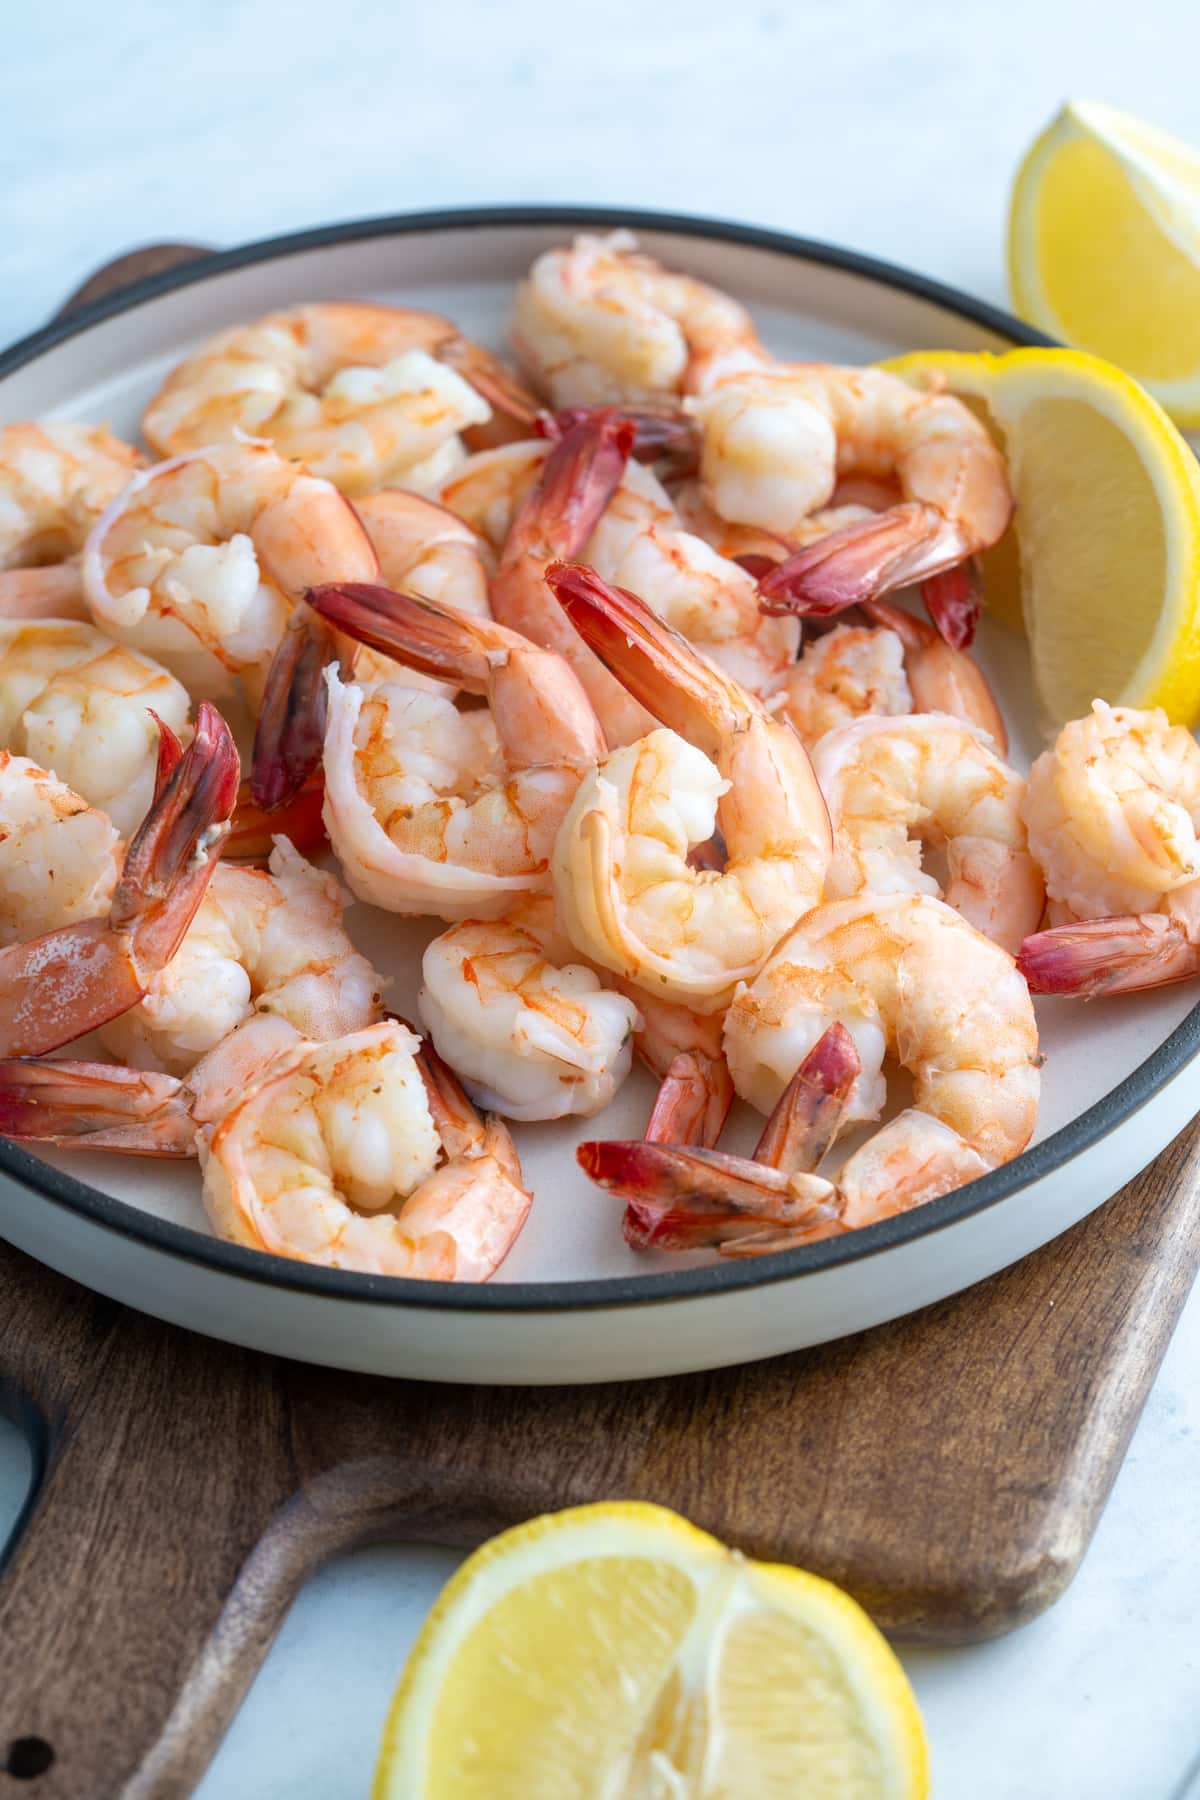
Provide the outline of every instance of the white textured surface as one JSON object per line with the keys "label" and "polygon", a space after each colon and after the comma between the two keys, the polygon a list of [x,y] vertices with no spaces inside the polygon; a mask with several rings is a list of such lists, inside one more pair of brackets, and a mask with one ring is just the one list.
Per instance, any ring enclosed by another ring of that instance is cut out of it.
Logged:
{"label": "white textured surface", "polygon": [[[1200,142],[1192,0],[1131,9],[1124,0],[1013,0],[998,10],[878,0],[739,6],[612,0],[580,19],[560,5],[423,7],[366,0],[328,4],[222,0],[170,12],[140,0],[107,9],[61,0],[55,9],[8,8],[0,70],[0,343],[33,328],[92,266],[139,241],[182,236],[224,244],[339,217],[479,201],[602,200],[741,216],[868,249],[1001,301],[1004,190],[1020,149],[1066,93],[1107,98]],[[1194,1301],[1172,1347],[1093,1547],[1075,1586],[1051,1614],[1005,1641],[975,1650],[907,1656],[928,1718],[939,1800],[1030,1800],[1085,1793],[1099,1800],[1166,1800],[1200,1742],[1200,1562],[1194,1552],[1200,1513],[1200,1302]],[[201,1791],[203,1800],[332,1800],[363,1793],[387,1696],[426,1608],[456,1560],[447,1553],[397,1547],[339,1561],[305,1590]],[[24,1477],[24,1454],[8,1432],[0,1434],[0,1526],[15,1513]]]}

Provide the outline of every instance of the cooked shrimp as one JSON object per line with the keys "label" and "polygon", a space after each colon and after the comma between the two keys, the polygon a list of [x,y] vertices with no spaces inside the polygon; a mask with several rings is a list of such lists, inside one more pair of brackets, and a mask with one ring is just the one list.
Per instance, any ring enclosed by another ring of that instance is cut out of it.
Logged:
{"label": "cooked shrimp", "polygon": [[120,868],[119,837],[108,816],[89,805],[59,779],[25,758],[0,750],[0,946],[21,943],[39,933],[107,913]]}
{"label": "cooked shrimp", "polygon": [[[1014,953],[1041,918],[1045,896],[1040,871],[1028,851],[1021,813],[1025,780],[996,754],[985,735],[949,715],[919,713],[901,717],[869,716],[852,720],[825,735],[812,750],[813,766],[827,803],[834,830],[835,852],[826,875],[825,897],[836,899],[867,891],[878,895],[909,892],[939,894],[979,930]],[[949,873],[944,888],[922,864],[922,844],[944,852]]]}
{"label": "cooked shrimp", "polygon": [[281,1046],[303,1039],[326,1041],[378,1021],[383,980],[350,942],[341,920],[349,898],[333,876],[312,866],[282,837],[276,840],[267,871],[219,864],[193,920],[169,964],[156,975],[139,1004],[104,1026],[98,1035],[106,1051],[124,1065],[190,1077],[190,1087],[205,1098],[192,1112],[200,1120],[221,1115],[230,1099]]}
{"label": "cooked shrimp", "polygon": [[810,750],[827,732],[864,716],[901,716],[912,711],[912,695],[905,671],[903,646],[898,636],[889,629],[838,625],[805,645],[802,656],[775,689],[780,711]]}
{"label": "cooked shrimp", "polygon": [[304,1041],[324,1042],[379,1021],[383,982],[347,937],[340,921],[347,897],[332,876],[310,867],[282,837],[273,848],[270,872],[219,865],[174,958],[154,977],[140,1003],[101,1027],[98,1037],[117,1064],[59,1060],[52,1065],[15,1057],[0,1065],[0,1120],[6,1116],[10,1135],[74,1147],[155,1156],[197,1155],[198,1129],[215,1123],[264,1073],[274,1058]]}
{"label": "cooked shrimp", "polygon": [[556,921],[552,899],[546,894],[524,900],[501,920],[463,922],[435,938],[424,952],[418,1010],[437,1051],[453,1067],[475,1103],[515,1120],[544,1120],[597,1113],[609,1103],[629,1072],[639,1013],[633,1001],[604,988],[593,970],[581,964]]}
{"label": "cooked shrimp", "polygon": [[350,505],[329,482],[317,479],[264,444],[234,443],[181,455],[138,474],[98,520],[83,553],[83,577],[96,620],[121,641],[151,652],[181,677],[194,694],[226,694],[239,680],[252,706],[257,706],[267,671],[293,605],[307,586],[330,579],[375,580],[379,566],[370,540]]}
{"label": "cooked shrimp", "polygon": [[[340,640],[305,607],[292,615],[265,679],[254,746],[253,787],[254,801],[268,816],[291,804],[318,773],[327,715],[323,668],[336,659],[361,682],[402,679],[404,685],[454,696],[458,685],[411,670],[402,676],[395,659]],[[405,589],[475,616],[489,618],[488,585],[495,563],[488,545],[446,506],[401,489],[387,489],[357,500],[354,509],[366,530],[379,562],[379,578],[388,588]]]}
{"label": "cooked shrimp", "polygon": [[86,616],[77,558],[95,521],[143,462],[141,454],[101,427],[57,422],[21,422],[0,427],[0,617]]}
{"label": "cooked shrimp", "polygon": [[1200,972],[1200,748],[1185,727],[1171,726],[1164,712],[1110,706],[1097,699],[1089,716],[1065,724],[1053,748],[1037,759],[1029,777],[1024,808],[1030,846],[1042,867],[1058,925],[1028,939],[1018,959],[1034,991],[1090,995],[1128,991],[1185,979]]}
{"label": "cooked shrimp", "polygon": [[480,1120],[447,1068],[404,1024],[390,1020],[324,1044],[302,1045],[281,1057],[219,1123],[204,1150],[204,1202],[219,1236],[260,1250],[320,1265],[434,1280],[483,1281],[496,1271],[527,1217],[531,1197],[522,1185],[520,1163],[507,1129],[497,1119]]}
{"label": "cooked shrimp", "polygon": [[857,1055],[848,1034],[836,1022],[825,1032],[788,1083],[761,1136],[751,1160],[665,1136],[654,1128],[661,1112],[673,1123],[679,1108],[660,1106],[670,1083],[687,1078],[687,1071],[673,1070],[664,1083],[650,1125],[642,1142],[603,1141],[580,1144],[576,1158],[593,1181],[627,1201],[622,1234],[634,1249],[691,1250],[716,1247],[725,1255],[749,1256],[794,1246],[841,1229],[834,1185],[814,1173],[841,1126],[847,1096],[858,1069]]}
{"label": "cooked shrimp", "polygon": [[43,1054],[101,1025],[137,1003],[177,949],[201,901],[216,864],[238,791],[238,758],[228,727],[211,706],[202,702],[190,746],[161,789],[127,851],[108,914],[66,925],[0,951],[0,1055]]}
{"label": "cooked shrimp", "polygon": [[633,741],[650,727],[649,715],[593,655],[548,591],[545,576],[550,563],[579,556],[616,491],[625,472],[632,443],[632,426],[613,415],[601,413],[575,426],[550,448],[526,497],[519,506],[504,545],[491,594],[494,616],[541,647],[555,652],[571,666],[586,691],[611,745]]}
{"label": "cooked shrimp", "polygon": [[768,610],[829,613],[948,571],[999,540],[1009,523],[1013,504],[1003,458],[984,427],[962,402],[944,393],[919,390],[885,371],[814,364],[782,365],[731,377],[689,404],[705,428],[700,474],[715,509],[736,520],[786,533],[833,497],[839,472],[896,480],[902,503],[838,529],[789,556],[763,577],[760,590]]}
{"label": "cooked shrimp", "polygon": [[[605,579],[645,594],[656,613],[755,693],[766,690],[794,660],[799,634],[760,612],[754,578],[682,525],[664,488],[648,467],[625,461],[613,480],[606,449],[617,426],[603,409],[580,419],[553,448],[511,526],[492,594],[496,615],[567,658],[581,677],[613,746],[632,741],[651,728],[650,718],[603,668],[578,637],[547,591],[543,574],[552,557],[580,556]],[[496,457],[485,472],[477,471],[465,503],[477,518],[491,514],[494,529],[506,476],[519,489],[529,483],[530,463],[514,445],[503,463]],[[617,460],[624,459],[626,443],[622,437]]]}
{"label": "cooked shrimp", "polygon": [[[554,852],[554,887],[563,922],[573,942],[591,960],[666,998],[703,1013],[721,1010],[738,982],[756,973],[781,935],[819,898],[831,847],[829,818],[806,754],[790,727],[772,720],[752,696],[693,650],[634,596],[611,587],[586,568],[559,565],[548,571],[548,583],[590,646],[668,726],[614,753],[582,782],[560,831]],[[686,861],[689,848],[710,838],[718,821],[729,856],[724,870],[696,870]]]}
{"label": "cooked shrimp", "polygon": [[556,408],[598,402],[638,405],[691,391],[714,370],[736,360],[740,352],[763,354],[751,319],[741,304],[697,279],[670,271],[639,250],[633,234],[623,230],[601,237],[581,233],[571,245],[541,254],[515,295],[511,337],[521,365]]}
{"label": "cooked shrimp", "polygon": [[537,404],[487,351],[463,338],[451,321],[431,313],[359,303],[328,303],[275,313],[218,335],[178,366],[149,404],[142,422],[146,438],[163,457],[247,438],[268,439],[284,457],[297,459],[347,493],[360,494],[393,482],[413,487],[434,485],[462,455],[458,434],[491,418],[489,400],[532,421]]}
{"label": "cooked shrimp", "polygon": [[444,697],[385,682],[365,690],[328,669],[329,713],[324,753],[326,826],[348,883],[359,897],[393,912],[437,915],[450,921],[499,917],[520,894],[548,889],[553,839],[583,774],[603,753],[603,738],[584,692],[567,664],[500,625],[384,589],[343,585],[312,590],[308,600],[334,625],[379,651],[487,698],[488,708],[460,711]]}
{"label": "cooked shrimp", "polygon": [[177,733],[186,728],[191,704],[186,689],[166,669],[142,653],[116,643],[89,624],[68,620],[47,619],[20,623],[0,623],[0,742],[52,770],[90,804],[105,811],[122,834],[131,834],[146,812],[154,793],[160,722]]}
{"label": "cooked shrimp", "polygon": [[685,529],[666,491],[650,469],[630,460],[615,493],[588,539],[583,558],[604,580],[646,596],[655,612],[716,664],[757,695],[769,690],[795,661],[799,643],[797,621],[765,615],[759,607],[756,582],[741,566],[714,551],[703,538]]}
{"label": "cooked shrimp", "polygon": [[923,1202],[1014,1157],[1025,1147],[1035,1126],[1040,1085],[1037,1027],[1028,990],[1011,957],[941,901],[925,895],[862,895],[813,908],[775,949],[759,976],[736,994],[726,1019],[724,1046],[738,1094],[764,1112],[774,1107],[798,1063],[836,1019],[853,1037],[862,1068],[847,1099],[844,1122],[877,1118],[884,1098],[883,1054],[889,1051],[914,1077],[913,1106],[887,1123],[848,1159],[838,1178],[841,1223],[847,1230]]}
{"label": "cooked shrimp", "polygon": [[905,668],[915,712],[945,712],[989,734],[1001,755],[1007,754],[1008,741],[1006,725],[992,690],[978,663],[960,646],[955,646],[928,623],[886,600],[864,601],[862,611],[876,627],[894,631],[904,647]]}

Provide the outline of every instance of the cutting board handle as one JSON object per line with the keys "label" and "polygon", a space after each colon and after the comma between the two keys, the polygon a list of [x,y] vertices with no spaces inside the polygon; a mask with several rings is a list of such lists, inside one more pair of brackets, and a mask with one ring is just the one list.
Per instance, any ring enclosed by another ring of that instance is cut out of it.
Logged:
{"label": "cutting board handle", "polygon": [[188,242],[163,242],[143,246],[102,264],[64,300],[54,316],[58,319],[135,283],[212,254],[212,246]]}
{"label": "cutting board handle", "polygon": [[0,1795],[27,1793],[44,1800],[102,1800],[110,1794],[160,1800],[191,1793],[299,1586],[323,1550],[312,1504],[295,1495],[297,1483],[270,1366],[231,1350],[229,1359],[245,1365],[244,1380],[221,1381],[192,1350],[197,1341],[99,1301],[0,1245],[0,1275],[5,1303],[0,1352],[9,1406],[31,1433],[40,1480],[0,1583],[0,1645],[19,1646],[19,1658],[5,1655],[0,1710]]}

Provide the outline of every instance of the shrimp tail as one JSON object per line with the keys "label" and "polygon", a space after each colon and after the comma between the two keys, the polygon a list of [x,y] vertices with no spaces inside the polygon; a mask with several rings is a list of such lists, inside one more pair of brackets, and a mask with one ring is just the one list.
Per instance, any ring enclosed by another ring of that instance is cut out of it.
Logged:
{"label": "shrimp tail", "polygon": [[129,846],[108,917],[84,920],[0,951],[0,1056],[41,1055],[120,1015],[141,1000],[152,978],[170,961],[193,918],[218,861],[238,789],[239,761],[229,728],[209,702],[200,703],[193,740],[158,795]]}
{"label": "shrimp tail", "polygon": [[918,503],[906,503],[839,529],[788,556],[759,580],[759,601],[766,613],[831,616],[859,603],[936,574],[961,560],[963,548],[955,531],[931,509]]}
{"label": "shrimp tail", "polygon": [[676,1057],[663,1081],[643,1141],[587,1142],[576,1149],[580,1166],[599,1185],[625,1199],[624,1236],[632,1248],[676,1250],[716,1248],[727,1254],[760,1254],[839,1229],[834,1187],[812,1173],[837,1135],[851,1088],[862,1067],[852,1037],[836,1021],[809,1051],[774,1110],[751,1160],[712,1150],[703,1108],[712,1059],[691,1051]]}
{"label": "shrimp tail", "polygon": [[153,708],[146,708],[159,731],[155,774],[154,797],[155,802],[161,799],[166,787],[183,757],[183,747],[178,737]]}
{"label": "shrimp tail", "polygon": [[577,1146],[577,1162],[595,1183],[626,1201],[624,1236],[632,1248],[687,1249],[717,1247],[749,1231],[760,1232],[765,1225],[800,1227],[813,1223],[834,1192],[831,1184],[811,1175],[788,1176],[749,1160],[708,1149],[635,1140],[589,1141]]}
{"label": "shrimp tail", "polygon": [[720,749],[729,720],[746,712],[745,696],[715,666],[700,656],[686,639],[658,617],[636,594],[608,583],[586,564],[555,562],[546,571],[546,581],[573,626],[603,664],[650,713],[712,755]]}
{"label": "shrimp tail", "polygon": [[129,930],[134,934],[139,958],[154,964],[154,972],[170,961],[190,924],[221,853],[237,797],[240,773],[239,757],[228,725],[210,702],[200,702],[193,738],[131,841],[110,909],[110,924],[116,931]]}
{"label": "shrimp tail", "polygon": [[861,1072],[861,1062],[852,1036],[839,1021],[830,1025],[802,1061],[769,1118],[754,1152],[754,1161],[789,1174],[816,1170],[838,1135],[852,1086]]}
{"label": "shrimp tail", "polygon": [[417,596],[368,583],[330,583],[308,590],[305,599],[316,613],[353,639],[424,674],[451,681],[475,694],[486,693],[491,669],[490,651],[499,635],[516,637],[488,620],[486,627],[452,607]]}
{"label": "shrimp tail", "polygon": [[521,525],[524,518],[537,519],[538,534],[544,541],[546,557],[573,558],[580,552],[603,516],[620,483],[637,437],[634,421],[610,408],[588,409],[585,417],[571,424],[553,446],[526,501],[513,535],[518,542],[522,538]]}
{"label": "shrimp tail", "polygon": [[969,557],[957,565],[925,579],[920,585],[921,597],[931,620],[944,640],[955,649],[968,650],[974,639],[983,601],[982,569],[976,557]]}
{"label": "shrimp tail", "polygon": [[166,1074],[86,1061],[44,1061],[32,1058],[0,1059],[0,1133],[12,1139],[46,1142],[65,1148],[157,1157],[185,1158],[196,1155],[196,1126],[190,1112],[187,1093],[180,1081]]}
{"label": "shrimp tail", "polygon": [[700,1050],[683,1051],[673,1058],[661,1083],[644,1134],[644,1142],[687,1146],[713,1147],[718,1141],[732,1103],[734,1086],[724,1057],[713,1057]]}
{"label": "shrimp tail", "polygon": [[291,805],[319,769],[324,742],[328,695],[323,672],[330,663],[340,661],[340,647],[331,626],[305,606],[294,612],[274,654],[267,676],[254,739],[250,795],[254,806],[269,814]]}
{"label": "shrimp tail", "polygon": [[441,341],[437,349],[437,360],[460,375],[491,408],[513,424],[522,428],[520,436],[528,436],[543,413],[542,403],[522,381],[494,354],[471,340],[456,333]]}
{"label": "shrimp tail", "polygon": [[1167,985],[1194,977],[1200,969],[1200,948],[1190,941],[1180,922],[1162,913],[1093,919],[1050,928],[1025,938],[1016,961],[1032,993],[1067,995],[1093,998]]}

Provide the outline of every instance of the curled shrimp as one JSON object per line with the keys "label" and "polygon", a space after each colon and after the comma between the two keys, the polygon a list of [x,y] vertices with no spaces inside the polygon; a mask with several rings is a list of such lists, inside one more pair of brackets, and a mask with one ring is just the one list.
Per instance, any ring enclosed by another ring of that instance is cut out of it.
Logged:
{"label": "curled shrimp", "polygon": [[841,1023],[853,1037],[861,1068],[846,1099],[845,1124],[878,1117],[884,1100],[883,1056],[890,1052],[913,1077],[913,1105],[884,1125],[849,1158],[838,1176],[842,1224],[849,1229],[924,1202],[1011,1159],[1027,1145],[1036,1122],[1040,1084],[1037,1027],[1028,990],[1011,957],[938,899],[923,895],[864,895],[816,906],[778,946],[756,978],[737,993],[727,1015],[723,1043],[739,1096],[768,1113],[785,1088],[793,1070],[833,1022]]}
{"label": "curled shrimp", "polygon": [[0,624],[0,742],[51,769],[91,805],[106,811],[119,831],[127,835],[135,829],[153,799],[160,725],[178,733],[187,726],[190,708],[189,694],[178,680],[149,656],[113,641],[91,625],[75,620],[44,619]]}
{"label": "curled shrimp", "polygon": [[315,478],[262,443],[234,443],[182,454],[135,477],[102,515],[88,539],[81,565],[89,602],[96,620],[118,640],[153,653],[177,673],[193,693],[217,696],[241,686],[251,706],[257,709],[267,671],[293,606],[306,587],[330,579],[375,580],[379,566],[371,542],[350,505],[329,482]]}
{"label": "curled shrimp", "polygon": [[799,661],[785,675],[774,691],[779,709],[809,750],[828,732],[862,717],[905,715],[913,710],[912,695],[904,665],[904,648],[897,634],[885,628],[839,625],[806,643]]}
{"label": "curled shrimp", "polygon": [[[780,937],[819,897],[831,849],[829,817],[805,751],[790,727],[772,720],[755,698],[699,655],[635,596],[604,583],[589,569],[559,564],[547,572],[550,586],[594,651],[667,726],[615,752],[584,779],[562,825],[554,850],[554,886],[562,920],[572,940],[589,959],[652,992],[702,1013],[725,1006],[736,984],[756,973]],[[689,848],[710,838],[718,821],[729,856],[723,870],[695,869],[687,861]]]}
{"label": "curled shrimp", "polygon": [[554,445],[531,482],[531,461],[514,445],[475,475],[456,497],[477,518],[491,514],[493,530],[499,521],[496,493],[508,481],[525,495],[509,531],[492,595],[497,616],[569,659],[587,688],[612,746],[633,741],[650,729],[650,719],[592,655],[551,598],[544,579],[549,560],[581,558],[604,579],[646,595],[655,612],[754,693],[766,691],[793,662],[799,639],[794,624],[761,614],[754,577],[684,527],[665,489],[648,467],[626,459],[626,431],[612,459],[608,453],[615,433],[628,425],[602,410],[582,416]]}
{"label": "curled shrimp", "polygon": [[490,419],[492,403],[532,421],[537,405],[493,357],[461,336],[452,322],[433,313],[359,303],[328,303],[274,313],[218,335],[178,366],[149,404],[142,422],[147,441],[164,457],[246,438],[268,439],[284,457],[298,460],[351,495],[396,482],[412,487],[436,483],[460,455],[459,434]]}
{"label": "curled shrimp", "polygon": [[348,939],[341,922],[347,897],[333,877],[312,867],[281,837],[273,849],[270,871],[233,868],[221,862],[175,955],[151,980],[141,1001],[99,1029],[100,1044],[116,1063],[10,1058],[0,1063],[0,1121],[8,1135],[82,1149],[177,1157],[199,1154],[199,1131],[221,1119],[280,1054],[303,1042],[326,1042],[379,1021],[383,982]]}
{"label": "curled shrimp", "polygon": [[[945,393],[917,389],[884,370],[812,365],[774,365],[768,370],[731,377],[691,404],[706,428],[700,474],[717,509],[741,521],[787,532],[808,514],[828,504],[841,472],[895,480],[903,497],[898,505],[843,527],[790,555],[763,577],[759,591],[767,609],[827,614],[950,571],[998,541],[1008,526],[1013,504],[1003,458],[985,428],[962,402]],[[774,448],[783,436],[791,452],[784,458]]]}
{"label": "curled shrimp", "polygon": [[231,733],[215,709],[202,702],[191,744],[167,779],[128,848],[107,915],[65,925],[0,951],[0,1056],[39,1055],[107,1022],[139,1001],[158,972],[170,961],[196,912],[215,867],[236,798],[239,764]]}
{"label": "curled shrimp", "polygon": [[631,1069],[633,1032],[641,1023],[634,1001],[604,988],[593,970],[581,964],[556,921],[550,896],[528,897],[500,920],[462,922],[435,938],[424,951],[418,1008],[422,1021],[440,1055],[451,1064],[475,1103],[509,1118],[528,1121],[594,1114],[607,1106]]}
{"label": "curled shrimp", "polygon": [[[293,612],[265,678],[255,735],[251,784],[252,801],[266,830],[306,833],[305,842],[316,843],[323,835],[320,767],[327,717],[323,668],[337,660],[343,677],[353,673],[359,682],[400,679],[405,686],[455,696],[458,683],[437,679],[412,668],[402,675],[396,661],[338,635],[306,607]],[[355,509],[377,555],[382,585],[445,603],[467,615],[490,618],[488,585],[495,566],[489,545],[466,523],[441,504],[401,489],[388,489],[358,500]],[[239,841],[256,844],[254,833],[243,830]],[[315,817],[317,836],[307,835]]]}
{"label": "curled shrimp", "polygon": [[328,621],[370,647],[487,698],[488,708],[460,711],[444,697],[385,682],[365,690],[328,669],[329,712],[323,759],[326,827],[348,883],[359,897],[390,911],[458,919],[498,917],[521,894],[549,889],[553,839],[583,774],[603,753],[603,738],[583,690],[567,663],[493,621],[472,618],[444,606],[377,588],[337,585],[310,591],[309,601]]}
{"label": "curled shrimp", "polygon": [[670,271],[640,250],[632,233],[622,230],[603,237],[580,233],[571,245],[550,250],[537,259],[515,295],[510,337],[521,365],[556,408],[599,403],[642,405],[689,392],[743,350],[756,357],[762,351],[750,316],[738,302],[695,278]]}
{"label": "curled shrimp", "polygon": [[107,814],[94,808],[53,775],[26,758],[0,751],[0,945],[18,944],[41,932],[69,925],[107,912],[121,865],[119,836]]}
{"label": "curled shrimp", "polygon": [[1189,978],[1200,971],[1200,750],[1187,729],[1171,725],[1163,711],[1110,706],[1097,699],[1090,714],[1063,727],[1052,749],[1037,759],[1028,779],[1025,807],[1030,846],[1042,867],[1056,925],[1027,939],[1018,959],[1034,991],[1090,996],[1136,990]]}
{"label": "curled shrimp", "polygon": [[759,608],[756,581],[741,565],[719,554],[701,537],[686,529],[664,487],[647,467],[630,460],[614,494],[588,539],[583,558],[604,580],[646,596],[654,611],[707,657],[757,695],[770,690],[794,663],[799,645],[797,621],[766,615]]}
{"label": "curled shrimp", "polygon": [[[1028,850],[1021,810],[1025,780],[999,757],[984,734],[949,715],[916,713],[901,717],[868,716],[831,730],[812,750],[812,760],[834,827],[835,852],[826,874],[825,897],[831,900],[867,891],[877,894],[916,892],[939,894],[979,930],[1014,953],[1041,918],[1045,896],[1040,870]],[[944,888],[922,863],[922,844],[945,853],[948,871]]]}
{"label": "curled shrimp", "polygon": [[103,1026],[98,1035],[105,1050],[125,1066],[189,1076],[193,1116],[201,1122],[222,1115],[231,1100],[280,1049],[302,1039],[325,1042],[378,1021],[384,982],[346,935],[341,919],[349,898],[333,876],[312,866],[282,837],[277,839],[266,871],[219,864],[173,959],[154,977],[140,1003]]}
{"label": "curled shrimp", "polygon": [[203,1150],[205,1205],[217,1234],[235,1243],[320,1265],[442,1281],[483,1281],[493,1274],[519,1234],[530,1206],[514,1144],[500,1120],[479,1118],[449,1070],[402,1022],[387,1021],[324,1044],[301,1045],[279,1058],[216,1127]]}
{"label": "curled shrimp", "polygon": [[20,422],[0,427],[0,617],[87,617],[77,558],[95,521],[143,462],[141,454],[101,427],[59,422]]}
{"label": "curled shrimp", "polygon": [[845,1229],[834,1184],[814,1173],[838,1132],[859,1063],[852,1039],[834,1022],[813,1047],[786,1086],[749,1160],[664,1133],[678,1122],[679,1108],[661,1105],[669,1087],[683,1083],[704,1090],[704,1071],[676,1064],[665,1081],[642,1141],[594,1141],[577,1146],[577,1161],[597,1184],[627,1201],[622,1234],[633,1249],[688,1250],[715,1248],[727,1256],[751,1256],[794,1246]]}

